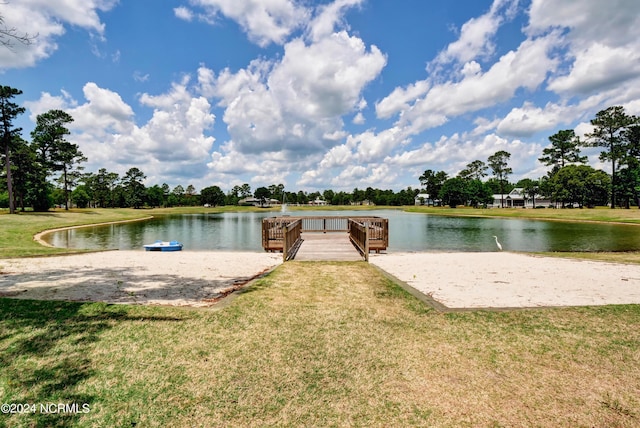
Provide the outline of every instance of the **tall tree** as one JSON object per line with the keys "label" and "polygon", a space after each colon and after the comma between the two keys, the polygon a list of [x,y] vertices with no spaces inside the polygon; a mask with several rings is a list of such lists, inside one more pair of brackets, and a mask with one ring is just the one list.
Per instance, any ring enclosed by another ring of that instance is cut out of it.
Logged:
{"label": "tall tree", "polygon": [[422,186],[429,195],[430,198],[434,200],[440,197],[440,191],[444,183],[448,178],[447,172],[441,171],[435,172],[428,168],[419,178],[420,182]]}
{"label": "tall tree", "polygon": [[260,187],[255,190],[254,195],[256,199],[260,200],[261,207],[263,207],[266,202],[271,196],[271,194],[268,188],[264,187]]}
{"label": "tall tree", "polygon": [[117,173],[109,172],[104,168],[100,168],[97,174],[90,174],[85,180],[91,196],[93,200],[97,205],[97,206],[102,208],[115,206],[114,201],[113,192],[119,180],[119,176]]}
{"label": "tall tree", "polygon": [[251,187],[248,183],[244,183],[241,187],[240,195],[238,195],[242,198],[246,198],[252,196]]}
{"label": "tall tree", "polygon": [[531,178],[526,178],[519,181],[515,186],[523,189],[522,191],[525,196],[532,199],[532,205],[534,208],[536,207],[535,200],[536,195],[540,192],[540,185],[539,181],[530,179]]}
{"label": "tall tree", "polygon": [[486,170],[489,169],[484,162],[480,160],[476,160],[466,165],[467,166],[457,175],[461,178],[467,180],[481,180],[487,176]]}
{"label": "tall tree", "polygon": [[580,156],[580,146],[582,143],[577,135],[576,137],[574,130],[562,130],[548,138],[551,143],[550,147],[543,149],[543,156],[539,158],[540,162],[548,166],[552,166],[554,172],[563,167],[568,163],[578,163],[583,164],[587,162],[587,156]]}
{"label": "tall tree", "polygon": [[202,189],[200,193],[201,197],[201,202],[204,204],[208,204],[214,206],[224,205],[225,197],[224,193],[219,186],[210,186]]}
{"label": "tall tree", "polygon": [[511,154],[505,151],[498,151],[493,155],[488,158],[488,163],[493,172],[494,176],[498,182],[500,187],[501,199],[501,207],[504,207],[504,189],[507,179],[508,175],[512,174],[512,168],[508,167],[508,161],[510,158]]}
{"label": "tall tree", "polygon": [[193,205],[193,200],[196,193],[196,191],[195,187],[191,184],[189,184],[185,190],[185,196],[187,203],[189,206]]}
{"label": "tall tree", "polygon": [[22,211],[25,211],[25,207],[27,203],[32,184],[37,176],[39,166],[36,160],[36,155],[31,145],[19,137],[14,138],[14,145],[11,154],[11,174],[14,196],[16,203],[16,208],[20,207]]}
{"label": "tall tree", "polygon": [[139,208],[143,205],[146,194],[146,189],[143,183],[143,181],[146,177],[142,171],[135,167],[128,170],[122,180],[125,193],[125,198],[127,205],[135,208]]}
{"label": "tall tree", "polygon": [[15,213],[15,202],[13,192],[13,188],[11,172],[11,150],[13,142],[20,134],[22,128],[14,128],[13,122],[18,115],[25,112],[25,108],[18,105],[11,100],[22,93],[22,91],[8,86],[0,86],[0,142],[5,160],[7,183],[7,187],[9,199],[9,209],[11,214]]}
{"label": "tall tree", "polygon": [[452,208],[454,208],[458,205],[463,205],[468,198],[466,182],[461,178],[455,177],[446,180],[441,187],[438,197],[444,202],[442,203],[448,205]]}
{"label": "tall tree", "polygon": [[592,147],[602,147],[605,149],[600,155],[601,161],[610,161],[612,166],[611,185],[611,208],[614,209],[616,205],[617,170],[620,162],[625,157],[625,147],[623,133],[626,128],[634,123],[634,118],[626,114],[623,106],[613,106],[597,113],[595,119],[591,120],[591,123],[594,127],[594,131],[587,135],[588,140],[586,145]]}
{"label": "tall tree", "polygon": [[622,189],[627,196],[625,203],[629,208],[629,198],[633,199],[634,203],[640,208],[640,122],[636,117],[636,122],[625,130],[623,136],[625,140],[626,148],[626,155],[621,162],[626,168],[620,171],[621,175],[620,180]]}
{"label": "tall tree", "polygon": [[182,185],[179,185],[175,186],[171,194],[175,197],[173,199],[175,200],[177,205],[182,205],[183,203],[184,195],[185,191]]}
{"label": "tall tree", "polygon": [[68,203],[70,199],[70,187],[74,187],[82,176],[81,171],[85,168],[78,165],[82,162],[86,162],[87,158],[81,152],[78,145],[63,141],[58,145],[56,153],[53,160],[56,164],[56,168],[62,171],[60,179],[62,183],[65,196],[65,209],[68,210]]}
{"label": "tall tree", "polygon": [[599,205],[607,202],[610,182],[609,175],[602,171],[596,170],[588,165],[568,165],[558,171],[551,180],[554,198],[570,203],[576,203],[580,206],[592,206]]}
{"label": "tall tree", "polygon": [[[65,196],[68,201],[68,188],[70,183],[68,173],[74,164],[86,161],[86,159],[79,150],[77,145],[71,143],[65,140],[65,136],[71,134],[66,125],[73,122],[73,118],[67,113],[61,110],[54,109],[37,116],[36,125],[31,134],[36,152],[43,171],[40,178],[46,182],[48,176],[57,171],[61,171],[64,188]],[[46,188],[45,183],[39,183],[38,187]],[[64,207],[68,210],[68,202],[66,202]]]}

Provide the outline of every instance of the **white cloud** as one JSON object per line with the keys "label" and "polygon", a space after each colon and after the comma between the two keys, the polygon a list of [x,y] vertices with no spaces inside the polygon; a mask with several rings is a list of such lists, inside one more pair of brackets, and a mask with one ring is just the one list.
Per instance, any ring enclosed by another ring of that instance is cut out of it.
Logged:
{"label": "white cloud", "polygon": [[492,40],[501,25],[505,20],[512,17],[518,4],[518,0],[494,0],[493,4],[488,12],[476,18],[472,18],[461,26],[459,39],[449,44],[435,59],[428,67],[430,70],[437,69],[442,65],[454,62],[463,64],[479,58],[484,59],[488,58],[495,53],[495,44]]}
{"label": "white cloud", "polygon": [[347,26],[342,21],[345,10],[351,7],[358,6],[362,4],[365,0],[335,0],[334,2],[320,7],[317,15],[308,26],[308,30],[309,38],[314,41],[317,41],[331,35],[335,30],[336,25],[341,22],[343,26]]}
{"label": "white cloud", "polygon": [[352,123],[358,125],[362,125],[367,121],[362,113],[363,112],[358,112],[354,117],[352,120]]}
{"label": "white cloud", "polygon": [[532,0],[529,12],[530,21],[527,30],[530,34],[540,34],[556,28],[567,28],[571,31],[566,35],[571,43],[578,50],[584,50],[596,42],[610,46],[620,46],[637,42],[637,31],[633,30],[640,27],[640,3],[635,0],[612,0],[604,2],[599,0],[563,1],[550,0]]}
{"label": "white cloud", "polygon": [[489,134],[479,139],[469,134],[456,134],[448,137],[444,136],[434,143],[427,142],[415,149],[402,152],[386,158],[383,162],[393,168],[423,167],[427,164],[430,169],[446,171],[449,175],[455,175],[470,162],[477,159],[486,162],[489,156],[500,150],[504,150],[512,154],[508,165],[513,168],[515,174],[521,174],[526,172],[522,169],[527,167],[535,157],[540,155],[542,147],[538,144],[526,144],[517,139],[509,140],[494,134]]}
{"label": "white cloud", "polygon": [[143,74],[143,73],[139,71],[135,71],[133,74],[133,79],[138,82],[146,82],[149,80],[150,76],[147,72],[147,74]]}
{"label": "white cloud", "polygon": [[391,94],[387,96],[376,104],[376,113],[379,118],[389,118],[401,111],[408,110],[412,104],[418,101],[430,88],[430,83],[426,80],[421,80],[409,85],[405,88],[395,88]]}
{"label": "white cloud", "polygon": [[206,133],[214,125],[215,117],[210,111],[211,106],[205,98],[190,95],[184,81],[173,85],[169,93],[153,96],[145,93],[140,96],[140,102],[155,109],[149,121],[141,126],[136,125],[133,109],[123,101],[119,94],[90,82],[83,87],[85,102],[79,103],[65,95],[56,97],[43,93],[40,99],[26,104],[34,117],[54,107],[67,111],[75,120],[68,127],[72,131],[69,141],[79,144],[81,150],[88,158],[88,171],[103,168],[122,174],[131,167],[140,167],[152,183],[167,181],[173,176],[188,174],[200,176],[206,172],[206,164],[215,139]]}
{"label": "white cloud", "polygon": [[188,8],[183,6],[172,9],[173,10],[176,17],[185,21],[192,21],[194,17],[194,16],[193,12]]}
{"label": "white cloud", "polygon": [[577,53],[569,74],[555,78],[548,86],[550,90],[562,93],[590,93],[613,87],[622,83],[627,80],[640,76],[640,53],[637,49],[640,45],[633,47],[629,46],[617,48],[608,47],[599,43],[595,43],[583,51]]}
{"label": "white cloud", "polygon": [[214,153],[214,165],[224,161],[237,153],[263,156],[280,153],[301,169],[301,159],[319,155],[337,144],[345,135],[342,116],[367,107],[361,95],[365,86],[379,75],[386,62],[385,56],[373,45],[369,50],[359,38],[349,36],[346,32],[338,32],[309,44],[301,39],[295,39],[285,45],[282,59],[278,62],[254,61],[247,67],[234,73],[226,69],[217,75],[202,65],[198,74],[199,84],[205,94],[219,99],[219,105],[225,108],[223,119],[232,140],[226,151]]}
{"label": "white cloud", "polygon": [[3,68],[18,68],[34,66],[37,62],[50,56],[57,48],[56,39],[65,33],[65,25],[73,25],[90,31],[102,37],[105,28],[97,12],[110,10],[116,4],[118,0],[30,0],[26,2],[12,2],[0,4],[0,14],[3,18],[6,28],[15,28],[20,35],[36,36],[28,46],[18,42],[14,43],[12,49],[0,49],[0,63]]}
{"label": "white cloud", "polygon": [[521,107],[512,109],[506,117],[500,121],[497,127],[498,134],[515,137],[529,137],[538,132],[548,130],[550,131],[556,129],[559,125],[573,122],[576,118],[577,110],[574,106],[569,107],[557,104],[549,103],[543,108],[534,106],[531,102],[527,102]]}
{"label": "white cloud", "polygon": [[398,124],[411,127],[413,133],[418,133],[422,131],[445,123],[447,118],[481,110],[511,99],[517,90],[523,88],[533,92],[544,81],[549,71],[555,68],[557,62],[548,55],[556,39],[554,33],[545,37],[524,41],[516,51],[511,51],[502,56],[487,72],[470,75],[459,81],[449,81],[429,89],[425,96],[417,101],[408,109],[402,111]]}
{"label": "white cloud", "polygon": [[220,14],[237,22],[247,34],[250,40],[264,47],[271,43],[282,44],[293,31],[301,27],[308,18],[310,13],[308,9],[297,4],[291,0],[272,0],[268,1],[258,0],[247,0],[243,1],[233,0],[190,0],[190,4],[204,8],[211,22]]}
{"label": "white cloud", "polygon": [[563,74],[554,75],[547,88],[564,96],[596,94],[614,88],[624,88],[624,84],[640,76],[640,40],[637,29],[640,28],[640,3],[634,0],[613,0],[609,3],[596,0],[587,0],[579,2],[559,2],[548,0],[533,0],[529,12],[530,21],[526,31],[530,34],[542,34],[559,29],[565,31],[563,45],[558,45],[559,52],[565,64],[559,71]]}

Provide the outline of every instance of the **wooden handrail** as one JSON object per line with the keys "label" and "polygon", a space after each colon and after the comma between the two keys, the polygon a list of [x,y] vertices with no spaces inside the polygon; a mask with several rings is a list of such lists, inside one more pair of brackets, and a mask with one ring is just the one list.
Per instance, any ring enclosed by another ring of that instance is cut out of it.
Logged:
{"label": "wooden handrail", "polygon": [[301,219],[298,219],[282,226],[283,246],[283,262],[288,260],[294,256],[297,249],[301,242],[302,223]]}
{"label": "wooden handrail", "polygon": [[369,258],[369,230],[370,228],[368,222],[360,222],[353,219],[348,219],[349,229],[349,236],[351,241],[358,250],[362,255],[367,262]]}

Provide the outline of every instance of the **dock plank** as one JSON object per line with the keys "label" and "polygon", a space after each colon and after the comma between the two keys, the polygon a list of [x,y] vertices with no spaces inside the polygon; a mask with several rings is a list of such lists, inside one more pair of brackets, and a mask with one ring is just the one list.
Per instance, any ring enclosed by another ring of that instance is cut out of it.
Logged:
{"label": "dock plank", "polygon": [[303,241],[294,259],[297,261],[361,261],[363,258],[350,241],[348,233],[343,232],[323,233],[303,232],[302,237]]}

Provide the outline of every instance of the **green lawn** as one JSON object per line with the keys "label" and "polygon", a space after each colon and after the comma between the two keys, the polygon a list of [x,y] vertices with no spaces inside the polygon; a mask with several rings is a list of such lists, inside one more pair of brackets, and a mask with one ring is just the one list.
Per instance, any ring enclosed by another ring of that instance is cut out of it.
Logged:
{"label": "green lawn", "polygon": [[319,263],[289,262],[274,271],[223,308],[203,310],[80,303],[42,302],[0,299],[0,395],[5,403],[88,403],[91,412],[77,415],[0,415],[0,426],[34,427],[69,426],[121,427],[266,426],[493,426],[637,426],[640,419],[640,305],[588,308],[525,310],[505,312],[481,311],[441,314],[413,298],[366,263]]}

